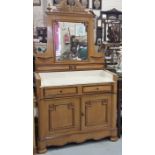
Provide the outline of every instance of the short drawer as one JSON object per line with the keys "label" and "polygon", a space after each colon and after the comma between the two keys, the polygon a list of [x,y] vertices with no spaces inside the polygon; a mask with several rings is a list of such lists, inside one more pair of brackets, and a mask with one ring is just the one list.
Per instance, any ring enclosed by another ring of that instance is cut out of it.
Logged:
{"label": "short drawer", "polygon": [[72,87],[70,88],[48,88],[44,90],[44,96],[47,97],[61,95],[74,94],[78,93],[77,90],[77,88],[76,87]]}
{"label": "short drawer", "polygon": [[106,85],[100,85],[98,86],[84,86],[83,89],[83,93],[96,92],[111,92],[112,91],[112,87],[110,85],[104,86]]}

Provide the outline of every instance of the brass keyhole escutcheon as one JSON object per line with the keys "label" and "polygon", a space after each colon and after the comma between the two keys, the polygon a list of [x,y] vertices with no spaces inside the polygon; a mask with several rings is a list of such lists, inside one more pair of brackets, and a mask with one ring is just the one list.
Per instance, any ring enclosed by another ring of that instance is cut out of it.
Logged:
{"label": "brass keyhole escutcheon", "polygon": [[62,93],[62,90],[60,90],[60,93]]}

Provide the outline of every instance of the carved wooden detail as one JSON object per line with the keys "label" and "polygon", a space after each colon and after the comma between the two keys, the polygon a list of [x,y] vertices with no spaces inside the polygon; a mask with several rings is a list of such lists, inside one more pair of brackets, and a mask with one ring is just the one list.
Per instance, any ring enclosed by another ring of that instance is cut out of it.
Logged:
{"label": "carved wooden detail", "polygon": [[68,109],[74,109],[74,107],[73,103],[69,103],[68,105]]}
{"label": "carved wooden detail", "polygon": [[56,109],[55,105],[50,105],[49,107],[49,111],[55,111]]}
{"label": "carved wooden detail", "polygon": [[39,63],[42,64],[44,63],[45,64],[50,64],[53,58],[51,57],[46,58],[42,57],[36,57],[36,62],[37,60],[39,65]]}
{"label": "carved wooden detail", "polygon": [[74,1],[73,5],[69,5],[68,0],[63,0],[60,2],[61,3],[57,5],[57,9],[60,11],[71,12],[76,12],[74,11],[79,12],[85,11],[85,9],[78,0],[74,0]]}
{"label": "carved wooden detail", "polygon": [[104,99],[102,100],[101,101],[102,106],[103,105],[108,104],[108,99]]}

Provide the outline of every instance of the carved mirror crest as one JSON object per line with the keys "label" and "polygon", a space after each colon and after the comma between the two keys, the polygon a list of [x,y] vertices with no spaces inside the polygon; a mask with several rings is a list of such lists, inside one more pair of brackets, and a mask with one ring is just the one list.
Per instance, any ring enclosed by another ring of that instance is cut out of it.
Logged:
{"label": "carved mirror crest", "polygon": [[66,10],[71,11],[84,11],[84,9],[85,7],[81,5],[82,4],[78,1],[80,0],[62,0],[57,7],[57,9],[63,11],[68,11]]}

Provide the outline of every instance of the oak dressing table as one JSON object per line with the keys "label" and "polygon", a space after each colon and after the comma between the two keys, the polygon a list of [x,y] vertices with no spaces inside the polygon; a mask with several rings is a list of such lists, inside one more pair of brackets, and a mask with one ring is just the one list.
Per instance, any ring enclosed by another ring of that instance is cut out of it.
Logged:
{"label": "oak dressing table", "polygon": [[56,8],[48,12],[47,13],[47,50],[43,53],[35,53],[35,73],[36,93],[36,97],[38,112],[38,128],[37,145],[38,153],[43,153],[47,151],[47,147],[52,146],[61,146],[65,144],[73,142],[80,143],[90,139],[98,140],[109,136],[111,140],[117,140],[117,132],[116,121],[117,110],[116,106],[117,96],[117,76],[104,69],[104,57],[103,52],[96,52],[94,45],[94,21],[93,16],[90,11],[85,11],[84,7],[76,0],[74,1],[74,5],[69,5],[66,0],[62,0]]}

